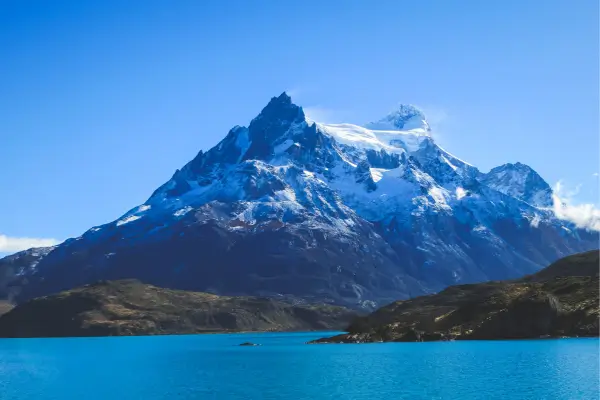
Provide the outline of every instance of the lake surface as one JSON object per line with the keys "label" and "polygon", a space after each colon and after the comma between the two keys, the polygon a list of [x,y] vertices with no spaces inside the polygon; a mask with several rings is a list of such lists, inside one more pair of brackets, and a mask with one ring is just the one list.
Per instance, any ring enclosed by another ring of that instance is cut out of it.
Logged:
{"label": "lake surface", "polygon": [[[353,345],[304,345],[308,341],[326,335],[325,333],[281,333],[105,338],[41,339],[0,339],[0,400],[82,399],[86,400],[153,399],[478,399],[598,399],[599,383],[599,343],[598,339],[373,344]],[[240,347],[236,345],[248,341],[260,343],[262,347]]]}

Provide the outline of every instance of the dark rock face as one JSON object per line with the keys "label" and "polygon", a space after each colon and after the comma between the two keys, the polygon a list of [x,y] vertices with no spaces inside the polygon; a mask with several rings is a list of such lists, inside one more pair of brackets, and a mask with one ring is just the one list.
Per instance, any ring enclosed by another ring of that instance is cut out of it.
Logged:
{"label": "dark rock face", "polygon": [[512,301],[509,308],[501,310],[482,323],[469,337],[471,339],[521,339],[541,337],[545,335],[550,335],[554,330],[555,326],[560,325],[561,309],[561,305],[558,299],[554,296],[546,292],[534,292],[530,296],[524,297],[520,297]]}
{"label": "dark rock face", "polygon": [[232,230],[214,221],[204,221],[201,216],[190,215],[190,220],[163,234],[170,239],[151,242],[132,240],[122,242],[123,247],[108,259],[104,255],[111,250],[101,243],[88,247],[87,243],[77,242],[60,250],[66,253],[51,254],[59,260],[52,264],[53,274],[37,274],[27,277],[27,284],[23,284],[18,299],[25,300],[84,285],[95,281],[125,279],[133,277],[154,285],[185,290],[206,291],[217,294],[275,296],[281,293],[314,302],[332,302],[356,308],[371,307],[362,302],[370,300],[395,301],[400,293],[406,297],[426,293],[425,289],[415,280],[396,267],[401,261],[390,247],[363,222],[363,229],[357,224],[354,229],[361,235],[350,241],[325,232],[302,227],[294,228],[277,223],[261,225],[257,231]]}
{"label": "dark rock face", "polygon": [[290,302],[256,297],[225,297],[204,293],[168,290],[130,280],[117,281],[106,281],[46,297],[38,298],[20,305],[0,317],[0,337],[51,337],[180,334],[212,332],[315,330],[339,329],[357,314],[342,307],[320,304],[294,304]]}
{"label": "dark rock face", "polygon": [[257,159],[263,159],[271,154],[273,144],[288,131],[292,124],[304,121],[305,117],[301,108],[291,102],[291,98],[285,93],[276,98],[273,98],[257,117],[250,123],[249,128],[251,144],[243,158],[244,160]]}
{"label": "dark rock face", "polygon": [[52,251],[54,250],[54,247],[46,247],[42,248],[35,248],[23,251],[0,259],[0,298],[8,302],[14,302],[20,293],[21,287],[17,282],[22,282],[26,281],[26,276],[33,271],[40,261]]}
{"label": "dark rock face", "polygon": [[599,250],[565,258],[534,275],[520,280],[456,286],[449,288],[438,294],[393,303],[365,317],[360,317],[353,321],[346,330],[350,333],[329,338],[319,339],[314,343],[358,343],[388,341],[410,342],[456,340],[526,339],[530,338],[599,336],[598,320],[600,316],[599,303],[599,267],[598,262]]}

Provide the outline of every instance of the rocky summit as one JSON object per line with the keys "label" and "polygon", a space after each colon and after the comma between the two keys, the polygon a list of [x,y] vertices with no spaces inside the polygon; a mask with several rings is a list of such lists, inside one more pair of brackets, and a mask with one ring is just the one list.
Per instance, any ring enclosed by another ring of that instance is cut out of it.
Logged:
{"label": "rocky summit", "polygon": [[396,300],[436,292],[451,285],[516,278],[533,273],[559,258],[597,247],[599,233],[560,219],[553,210],[554,199],[551,187],[531,168],[521,163],[503,165],[485,173],[439,147],[431,136],[431,128],[424,113],[412,105],[402,105],[387,116],[363,126],[351,124],[324,124],[310,120],[286,93],[272,99],[247,127],[234,126],[214,148],[200,152],[161,186],[145,202],[105,225],[93,227],[81,235],[52,248],[28,250],[0,260],[0,297],[19,302],[98,281],[134,278],[162,287],[209,292],[221,295],[244,295],[299,298],[371,310]]}
{"label": "rocky summit", "polygon": [[597,250],[564,258],[537,273],[518,280],[454,286],[450,287],[436,295],[424,296],[405,301],[394,302],[365,317],[359,317],[349,325],[347,334],[317,340],[312,343],[414,342],[447,340],[506,339],[519,339],[557,337],[599,337],[599,274],[600,268],[599,251]]}
{"label": "rocky summit", "polygon": [[252,331],[286,331],[337,330],[347,325],[357,314],[340,306],[300,304],[267,298],[218,296],[211,294],[163,289],[133,280],[101,282],[46,297],[34,299],[17,306],[0,317],[0,337],[66,337],[89,336],[118,336]]}

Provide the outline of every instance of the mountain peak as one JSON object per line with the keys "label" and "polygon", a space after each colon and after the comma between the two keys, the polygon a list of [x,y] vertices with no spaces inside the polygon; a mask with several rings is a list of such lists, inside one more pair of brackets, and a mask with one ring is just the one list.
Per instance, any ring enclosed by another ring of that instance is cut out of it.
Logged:
{"label": "mountain peak", "polygon": [[528,165],[517,162],[515,163],[507,163],[494,168],[487,173],[483,175],[482,181],[489,186],[503,193],[514,197],[538,207],[549,207],[553,204],[552,195],[552,190],[548,183],[532,168]]}
{"label": "mountain peak", "polygon": [[291,98],[285,91],[277,97],[272,97],[268,104],[264,107],[259,115],[253,120],[251,124],[256,123],[261,120],[277,121],[286,122],[291,122],[305,119],[304,113],[301,107],[293,103]]}
{"label": "mountain peak", "polygon": [[529,166],[520,162],[517,162],[513,163],[506,163],[492,169],[498,170],[503,169],[513,169],[521,171],[525,173],[534,172],[535,174],[535,171]]}
{"label": "mountain peak", "polygon": [[413,105],[407,104],[401,104],[396,107],[396,109],[378,121],[366,124],[366,128],[374,130],[420,130],[428,133],[431,130],[424,113],[421,109]]}
{"label": "mountain peak", "polygon": [[514,163],[506,163],[499,166],[495,167],[490,170],[489,174],[496,174],[509,171],[513,171],[524,176],[531,174],[540,177],[535,170],[529,166],[520,162],[516,162]]}
{"label": "mountain peak", "polygon": [[257,117],[252,120],[248,128],[250,146],[243,159],[261,159],[269,155],[273,149],[273,145],[285,135],[293,125],[301,124],[306,121],[305,115],[303,109],[297,105],[293,103],[291,97],[285,91],[277,97],[273,97]]}
{"label": "mountain peak", "polygon": [[282,92],[277,98],[278,99],[281,101],[286,101],[290,103],[292,103],[292,99],[291,98],[287,93],[286,91]]}

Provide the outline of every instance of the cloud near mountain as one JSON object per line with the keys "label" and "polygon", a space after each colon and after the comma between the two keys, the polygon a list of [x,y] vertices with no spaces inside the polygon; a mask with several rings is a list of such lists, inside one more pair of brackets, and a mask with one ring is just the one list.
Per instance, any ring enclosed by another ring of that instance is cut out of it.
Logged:
{"label": "cloud near mountain", "polygon": [[565,185],[562,181],[558,181],[554,186],[553,203],[553,210],[557,218],[571,222],[580,228],[596,231],[600,231],[600,210],[593,204],[576,204],[574,199],[579,190],[579,186],[571,191],[565,189]]}
{"label": "cloud near mountain", "polygon": [[57,244],[61,241],[51,238],[44,238],[22,237],[13,237],[1,234],[0,235],[0,253],[11,253],[20,251],[34,247],[43,247],[52,246]]}

